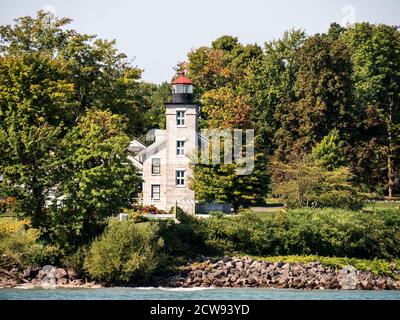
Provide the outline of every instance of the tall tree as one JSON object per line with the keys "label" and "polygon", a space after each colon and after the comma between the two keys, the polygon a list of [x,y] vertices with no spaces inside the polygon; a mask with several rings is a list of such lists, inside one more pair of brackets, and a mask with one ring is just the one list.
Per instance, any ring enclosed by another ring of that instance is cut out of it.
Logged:
{"label": "tall tree", "polygon": [[348,126],[350,121],[351,91],[351,66],[349,50],[343,42],[331,39],[325,35],[317,35],[307,39],[304,44],[295,55],[295,62],[298,67],[295,84],[295,97],[291,94],[281,100],[274,115],[280,126],[277,131],[275,138],[277,142],[275,154],[279,160],[284,160],[290,153],[303,154],[309,153],[314,144],[322,140],[332,129],[337,128],[342,134]]}
{"label": "tall tree", "polygon": [[137,196],[138,185],[141,181],[138,176],[136,168],[129,162],[127,146],[131,140],[124,132],[126,122],[123,117],[113,114],[109,111],[102,111],[91,109],[82,117],[77,125],[69,131],[62,141],[56,164],[56,186],[52,203],[52,228],[49,234],[52,240],[58,243],[77,243],[80,239],[86,241],[98,233],[99,227],[103,227],[107,217],[117,213],[132,202],[133,197]]}
{"label": "tall tree", "polygon": [[67,18],[58,18],[47,12],[39,11],[35,18],[27,16],[15,20],[15,25],[0,26],[0,51],[4,55],[28,54],[38,52],[45,54],[54,59],[63,60],[64,80],[74,85],[74,106],[64,116],[64,124],[70,126],[75,124],[88,108],[95,107],[102,109],[111,109],[114,113],[123,114],[128,117],[127,133],[134,135],[137,134],[136,127],[142,115],[138,101],[138,80],[141,74],[141,70],[132,66],[125,54],[118,52],[115,46],[116,42],[99,39],[91,35],[81,34],[73,30],[65,28],[73,21]]}
{"label": "tall tree", "polygon": [[372,25],[368,23],[361,23],[347,30],[342,37],[351,49],[351,57],[353,65],[352,83],[357,106],[357,111],[358,134],[354,134],[351,153],[354,166],[362,181],[373,187],[377,185],[385,185],[388,196],[393,196],[395,188],[395,175],[400,162],[399,147],[400,137],[400,32],[394,27],[386,25]]}
{"label": "tall tree", "polygon": [[[137,103],[141,95],[138,90],[140,70],[131,66],[125,56],[117,51],[114,42],[103,41],[65,28],[71,20],[57,18],[45,12],[39,12],[36,18],[28,17],[17,19],[15,25],[0,26],[0,148],[0,173],[3,177],[0,187],[0,195],[15,196],[18,212],[32,219],[33,226],[46,228],[48,232],[52,226],[54,212],[49,206],[52,194],[91,191],[85,195],[91,199],[77,196],[82,202],[68,212],[64,211],[65,215],[60,221],[67,221],[70,214],[87,220],[94,211],[102,209],[99,219],[116,212],[117,204],[126,203],[137,185],[128,181],[135,173],[126,171],[122,165],[126,158],[126,149],[130,140],[125,134],[142,133],[142,128],[138,125],[144,117],[143,112]],[[99,150],[95,153],[92,146],[90,159],[82,160],[83,148],[91,146],[89,139],[93,139],[93,134],[86,132],[87,137],[79,137],[75,130],[83,130],[80,119],[96,107],[101,110],[110,109],[115,113],[126,116],[127,124],[117,120],[108,112],[90,123],[96,131]],[[74,190],[66,188],[66,181],[59,178],[75,179],[68,170],[72,156],[75,161],[83,160],[75,169],[82,174],[79,186],[74,185]],[[105,189],[118,190],[115,200],[100,201],[109,194],[97,185],[99,195],[93,186],[107,173],[107,179],[103,180]],[[66,139],[74,146],[79,143],[86,143],[79,151],[67,153],[62,147]],[[75,141],[68,140],[74,134]],[[91,172],[90,164],[94,166]],[[109,205],[108,210],[103,207]]]}
{"label": "tall tree", "polygon": [[275,116],[283,98],[292,99],[295,95],[295,84],[298,67],[294,57],[306,39],[305,33],[300,30],[292,30],[284,33],[283,37],[274,41],[265,43],[264,53],[261,57],[250,62],[245,72],[245,77],[239,86],[240,92],[249,98],[249,102],[252,109],[253,125],[257,130],[258,134],[262,136],[266,150],[270,155],[275,151],[275,145],[280,142],[275,140],[275,135],[280,126],[280,118]]}
{"label": "tall tree", "polygon": [[26,53],[16,56],[0,56],[0,172],[3,176],[3,180],[0,186],[0,194],[15,196],[20,212],[32,219],[35,228],[40,221],[44,221],[46,196],[52,186],[52,178],[54,157],[57,152],[59,141],[64,135],[65,129],[63,120],[65,115],[69,113],[74,106],[73,101],[73,85],[64,80],[64,65],[62,61],[52,58],[45,54],[36,52],[31,54]]}
{"label": "tall tree", "polygon": [[[241,45],[236,37],[223,36],[212,42],[211,48],[205,47],[199,48],[188,55],[189,59],[188,63],[189,77],[200,87],[196,95],[201,97],[202,108],[200,126],[202,128],[226,130],[241,129],[254,129],[253,116],[253,111],[249,102],[249,97],[238,89],[245,76],[247,68],[251,62],[260,58],[263,51],[256,45]],[[255,145],[254,171],[249,175],[238,175],[237,170],[242,166],[238,163],[228,164],[224,163],[224,152],[230,152],[221,148],[221,163],[205,164],[201,163],[194,166],[194,178],[192,185],[198,199],[208,201],[231,202],[236,210],[242,205],[246,206],[262,202],[268,190],[268,173],[266,169],[267,157],[262,151],[263,147],[259,136],[256,136]]]}

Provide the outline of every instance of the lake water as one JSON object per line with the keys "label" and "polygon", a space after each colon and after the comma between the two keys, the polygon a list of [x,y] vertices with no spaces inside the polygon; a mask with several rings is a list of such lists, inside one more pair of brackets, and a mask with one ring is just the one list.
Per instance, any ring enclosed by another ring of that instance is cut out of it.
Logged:
{"label": "lake water", "polygon": [[198,288],[189,289],[137,288],[102,288],[100,289],[0,289],[0,300],[400,300],[400,291],[364,291],[320,290],[310,291],[279,289],[247,288],[212,288],[208,289]]}

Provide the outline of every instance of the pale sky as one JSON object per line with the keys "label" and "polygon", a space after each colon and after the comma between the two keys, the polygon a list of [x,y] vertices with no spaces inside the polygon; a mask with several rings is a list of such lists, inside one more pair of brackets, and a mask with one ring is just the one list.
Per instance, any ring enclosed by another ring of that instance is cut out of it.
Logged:
{"label": "pale sky", "polygon": [[368,21],[374,23],[383,23],[400,26],[400,0],[295,0],[191,0],[133,0],[129,1],[115,0],[0,0],[0,25],[10,24],[14,18],[26,15],[33,15],[43,7],[54,10],[58,17],[70,17],[74,20],[71,27],[82,33],[95,34],[104,39],[116,39],[119,50],[127,54],[134,64],[145,70],[143,80],[158,83],[170,80],[174,73],[173,68],[179,61],[184,61],[189,51],[200,46],[207,45],[221,35],[236,35],[242,43],[255,43],[262,45],[266,42],[282,36],[283,32],[292,28],[303,28],[309,34],[326,32],[331,22],[343,23]]}

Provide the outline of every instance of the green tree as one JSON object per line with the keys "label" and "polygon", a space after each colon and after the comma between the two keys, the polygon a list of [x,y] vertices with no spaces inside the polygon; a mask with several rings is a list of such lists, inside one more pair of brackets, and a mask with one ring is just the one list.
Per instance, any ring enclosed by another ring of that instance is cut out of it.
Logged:
{"label": "green tree", "polygon": [[143,139],[149,130],[155,128],[165,129],[166,124],[165,111],[165,107],[164,103],[169,101],[171,97],[171,86],[169,83],[165,82],[159,85],[143,82],[139,83],[138,99],[136,100],[140,101],[140,111],[143,115],[137,120],[141,120],[140,123],[137,123],[137,131],[140,130],[141,134],[137,136]]}
{"label": "green tree", "polygon": [[340,138],[338,129],[333,129],[328,135],[323,138],[321,142],[315,145],[312,150],[311,155],[312,159],[317,162],[322,166],[330,170],[340,168],[346,164],[346,159],[344,151],[344,142]]}
{"label": "green tree", "polygon": [[49,236],[58,243],[71,243],[75,244],[81,241],[86,241],[98,233],[104,225],[106,218],[116,214],[124,207],[128,206],[136,195],[140,181],[135,167],[129,162],[127,147],[130,141],[129,137],[124,133],[126,122],[121,116],[113,114],[109,111],[90,110],[65,137],[62,142],[59,156],[59,160],[56,164],[58,172],[57,181],[54,190],[53,210],[54,214],[52,223],[53,227]]}
{"label": "green tree", "polygon": [[273,193],[283,198],[289,207],[329,207],[342,208],[359,209],[362,204],[361,198],[356,188],[353,184],[354,177],[349,168],[345,167],[333,168],[331,171],[319,163],[312,160],[308,157],[298,162],[292,162],[288,164],[278,163],[273,164],[275,172]]}
{"label": "green tree", "polygon": [[310,152],[314,144],[321,141],[332,129],[337,128],[341,133],[350,126],[351,86],[351,66],[349,50],[344,43],[338,40],[333,40],[324,35],[317,35],[307,39],[294,58],[298,67],[295,85],[295,97],[291,94],[281,100],[280,105],[275,113],[275,117],[280,125],[276,133],[275,139],[277,142],[275,154],[278,159],[283,160],[291,153],[304,154]]}
{"label": "green tree", "polygon": [[[212,143],[220,143],[220,148],[219,163],[213,162],[211,151],[210,154],[209,164],[203,163],[196,164],[193,168],[194,178],[191,183],[191,187],[196,193],[197,200],[208,202],[214,201],[222,203],[231,203],[236,211],[240,206],[249,207],[247,206],[258,204],[263,202],[268,191],[269,176],[267,168],[268,157],[261,142],[260,137],[256,136],[254,140],[254,167],[252,172],[248,175],[238,175],[238,172],[243,166],[236,158],[232,164],[224,162],[224,154],[233,150],[224,150],[224,140],[216,142],[210,139],[209,149],[213,148]],[[221,87],[223,88],[209,91],[203,95],[203,104],[202,106],[205,120],[202,124],[209,129],[226,130],[233,133],[232,129],[252,129],[252,124],[251,120],[252,114],[251,106],[246,103],[247,98],[239,95],[229,87]],[[248,146],[244,145],[243,149]]]}
{"label": "green tree", "polygon": [[15,25],[0,26],[0,50],[4,55],[15,56],[22,54],[42,53],[52,58],[63,62],[60,69],[64,74],[64,81],[73,84],[74,103],[70,109],[62,115],[66,126],[73,126],[85,112],[88,108],[95,107],[99,109],[109,109],[115,113],[124,115],[128,117],[127,133],[135,135],[137,126],[141,121],[142,115],[138,99],[139,84],[137,80],[141,77],[141,70],[132,66],[125,54],[118,52],[115,46],[116,42],[99,39],[95,36],[78,33],[74,30],[65,28],[73,21],[67,18],[58,18],[47,12],[39,11],[36,17],[23,17],[15,20]]}
{"label": "green tree", "polygon": [[[133,168],[127,164],[127,147],[130,140],[126,133],[141,135],[145,129],[141,123],[159,121],[151,119],[145,121],[144,112],[159,108],[159,98],[152,100],[153,91],[145,88],[146,98],[139,83],[140,70],[131,66],[124,54],[118,52],[113,41],[104,41],[66,28],[71,19],[59,19],[45,12],[39,12],[35,18],[25,17],[16,20],[15,25],[0,26],[0,148],[0,171],[3,178],[0,187],[0,196],[12,196],[16,197],[15,208],[18,213],[31,219],[34,227],[43,229],[45,237],[63,237],[72,242],[73,234],[88,238],[97,233],[91,229],[101,224],[103,219],[117,212],[118,208],[128,203],[137,188],[138,180]],[[51,197],[64,197],[63,207],[54,208],[58,202]],[[149,103],[142,110],[137,102],[148,99]],[[127,121],[108,112],[100,113],[107,109],[124,117]],[[68,195],[75,194],[79,202],[74,202]]]}
{"label": "green tree", "polygon": [[361,182],[367,183],[373,188],[378,185],[385,185],[389,196],[394,195],[396,170],[400,163],[399,153],[400,133],[400,111],[399,107],[400,93],[400,32],[394,27],[386,25],[372,25],[368,23],[360,23],[347,30],[342,37],[351,49],[351,58],[353,66],[352,80],[353,90],[356,102],[355,124],[357,125],[357,130],[352,137],[351,159],[355,170],[360,177]]}
{"label": "green tree", "polygon": [[206,202],[228,203],[232,204],[234,210],[236,211],[241,207],[248,207],[252,205],[263,204],[266,196],[269,190],[269,175],[267,169],[267,157],[262,153],[256,153],[254,159],[254,170],[248,175],[238,175],[236,171],[242,167],[239,163],[227,164],[223,163],[223,155],[221,155],[221,164],[212,164],[210,158],[210,164],[196,164],[193,168],[193,178],[190,183],[191,187],[196,193],[196,197],[199,201]]}
{"label": "green tree", "polygon": [[253,127],[257,129],[257,133],[262,136],[268,154],[272,154],[279,143],[279,139],[275,139],[276,133],[281,126],[281,118],[280,114],[284,112],[289,116],[291,115],[285,109],[286,105],[280,102],[285,98],[287,99],[295,96],[295,84],[298,67],[294,57],[296,53],[305,41],[306,36],[304,32],[300,30],[293,30],[285,32],[282,38],[266,43],[264,47],[264,53],[259,59],[255,59],[249,63],[245,73],[245,77],[239,86],[240,93],[248,97],[248,102],[251,106],[252,112]]}
{"label": "green tree", "polygon": [[16,56],[0,56],[0,171],[3,176],[3,180],[0,186],[0,194],[16,197],[16,206],[19,212],[32,220],[33,226],[36,227],[45,221],[45,210],[46,196],[53,185],[52,182],[54,170],[53,166],[59,145],[59,141],[65,132],[63,117],[64,113],[68,113],[72,107],[73,85],[64,80],[63,74],[64,64],[59,59],[54,59],[42,53],[37,52],[30,54],[23,54]]}

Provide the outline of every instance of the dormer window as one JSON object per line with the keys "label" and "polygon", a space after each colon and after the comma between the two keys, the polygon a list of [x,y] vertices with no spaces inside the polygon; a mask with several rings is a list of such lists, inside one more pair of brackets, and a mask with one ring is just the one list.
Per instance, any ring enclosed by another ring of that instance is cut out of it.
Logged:
{"label": "dormer window", "polygon": [[176,116],[177,127],[178,126],[184,126],[185,124],[185,111],[177,111]]}

